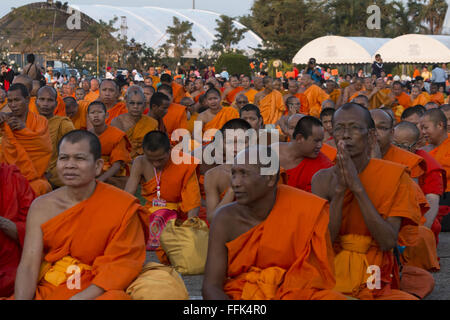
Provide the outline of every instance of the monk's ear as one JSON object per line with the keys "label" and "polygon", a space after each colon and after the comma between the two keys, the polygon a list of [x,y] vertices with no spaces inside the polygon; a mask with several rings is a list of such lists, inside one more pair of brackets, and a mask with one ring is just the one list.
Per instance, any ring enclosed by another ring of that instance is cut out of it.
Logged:
{"label": "monk's ear", "polygon": [[101,158],[100,158],[95,161],[95,165],[96,177],[100,176],[101,173],[104,165],[104,160]]}

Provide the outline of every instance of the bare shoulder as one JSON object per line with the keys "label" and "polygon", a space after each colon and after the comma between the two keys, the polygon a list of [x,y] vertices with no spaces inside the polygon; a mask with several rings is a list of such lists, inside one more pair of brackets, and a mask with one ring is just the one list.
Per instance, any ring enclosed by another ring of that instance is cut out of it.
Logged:
{"label": "bare shoulder", "polygon": [[123,130],[123,125],[122,120],[125,115],[126,114],[121,114],[123,115],[120,115],[112,120],[111,125],[112,126],[120,129]]}
{"label": "bare shoulder", "polygon": [[330,167],[330,168],[320,170],[314,174],[314,175],[311,181],[311,185],[314,193],[316,193],[314,191],[322,191],[321,193],[326,191],[330,189],[332,183],[333,177],[333,173],[335,169],[334,167]]}
{"label": "bare shoulder", "polygon": [[212,221],[211,229],[213,232],[217,230],[224,235],[226,240],[228,241],[234,236],[230,233],[237,220],[238,215],[237,204],[235,203],[231,203],[226,205],[219,207],[214,213]]}
{"label": "bare shoulder", "polygon": [[65,194],[65,187],[56,190],[52,192],[39,197],[33,201],[30,207],[28,216],[32,223],[42,224],[54,217],[65,210],[69,206],[67,200],[64,196]]}

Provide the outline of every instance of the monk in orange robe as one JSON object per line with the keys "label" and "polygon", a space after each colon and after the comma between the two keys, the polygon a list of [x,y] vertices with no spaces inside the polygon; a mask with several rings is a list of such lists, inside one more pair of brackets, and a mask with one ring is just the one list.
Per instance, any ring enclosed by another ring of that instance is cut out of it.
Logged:
{"label": "monk in orange robe", "polygon": [[[23,253],[17,272],[14,298],[20,300],[34,299],[39,300],[58,300],[62,299],[81,300],[106,300],[131,299],[124,291],[140,273],[145,260],[145,242],[148,236],[148,216],[135,197],[101,182],[97,182],[94,177],[101,172],[102,164],[100,144],[97,137],[90,132],[77,130],[65,136],[59,147],[58,170],[65,186],[35,201],[31,207],[29,213]],[[64,163],[73,158],[70,168]],[[77,280],[75,272],[80,276]]]}
{"label": "monk in orange robe", "polygon": [[[392,250],[398,245],[409,245],[416,242],[418,231],[418,225],[421,218],[421,213],[416,196],[416,188],[405,167],[391,162],[368,158],[372,143],[376,142],[375,125],[367,109],[357,104],[346,104],[336,111],[333,120],[333,132],[338,148],[337,165],[331,168],[319,171],[314,177],[312,183],[312,192],[330,202],[330,221],[329,228],[336,255],[335,260],[336,290],[352,297],[365,300],[414,300],[418,298],[399,289],[399,273]],[[383,179],[378,179],[380,172],[384,172]],[[379,266],[372,271],[369,266]],[[368,278],[375,273],[375,277]]]}
{"label": "monk in orange robe", "polygon": [[286,110],[284,103],[282,94],[278,91],[273,89],[273,79],[269,77],[265,77],[263,80],[264,86],[264,90],[255,96],[255,105],[259,106],[265,125],[274,124],[282,117]]}
{"label": "monk in orange robe", "polygon": [[[186,92],[183,86],[179,84],[174,81],[173,80],[170,74],[163,74],[160,79],[161,85],[166,85],[170,87],[172,92],[171,94],[173,101],[173,103],[178,104],[179,104],[182,98],[186,96]],[[159,88],[161,86],[158,86],[158,90]]]}
{"label": "monk in orange robe", "polygon": [[72,97],[68,97],[64,99],[66,107],[66,113],[67,117],[69,117],[73,124],[75,129],[81,130],[85,130],[92,125],[88,124],[88,118],[87,111],[89,103],[85,100],[77,101]]}
{"label": "monk in orange robe", "polygon": [[38,90],[37,99],[36,101],[38,109],[40,115],[44,117],[48,120],[48,124],[49,132],[52,143],[52,155],[46,173],[46,177],[53,187],[62,187],[62,180],[58,177],[56,168],[57,158],[57,146],[62,137],[69,132],[75,130],[73,123],[68,117],[65,117],[54,115],[54,111],[57,106],[57,91],[52,87],[46,86]]}
{"label": "monk in orange robe", "polygon": [[156,92],[152,96],[149,109],[148,116],[154,119],[158,122],[158,130],[167,134],[167,130],[165,126],[164,119],[168,112],[169,107],[171,104],[170,100],[168,96],[160,92]]}
{"label": "monk in orange robe", "polygon": [[100,95],[99,85],[99,81],[97,79],[93,78],[90,82],[90,88],[88,93],[86,93],[85,100],[89,101],[89,103],[90,103],[98,99]]}
{"label": "monk in orange robe", "polygon": [[[391,105],[390,106],[396,115],[399,114],[399,117],[405,109],[407,109],[412,106],[411,103],[411,99],[409,95],[404,91],[402,82],[397,81],[393,83],[392,87],[392,91],[390,97],[391,101]],[[400,110],[396,110],[400,108]]]}
{"label": "monk in orange robe", "polygon": [[[361,78],[357,78],[354,83],[347,88],[346,89],[344,93],[344,103],[347,103],[351,101],[356,97],[362,94],[368,95],[366,94],[368,94],[367,90],[371,90],[364,87],[364,80]],[[367,78],[370,80],[371,82],[371,78]],[[373,88],[373,83],[371,87]]]}
{"label": "monk in orange robe", "polygon": [[322,103],[326,100],[330,99],[329,95],[323,90],[319,87],[313,83],[311,76],[307,74],[302,76],[300,82],[300,86],[305,89],[304,93],[308,99],[309,107],[309,115],[313,116],[318,118],[320,114],[322,106]]}
{"label": "monk in orange robe", "polygon": [[301,105],[300,108],[299,112],[304,113],[302,114],[308,115],[309,113],[309,103],[307,97],[302,93],[298,92],[299,90],[299,86],[297,81],[293,80],[289,80],[288,87],[288,92],[283,97],[284,104],[287,106],[287,101],[290,97],[294,96],[298,99],[299,99]]}
{"label": "monk in orange robe", "polygon": [[158,88],[157,92],[165,94],[170,100],[170,105],[168,109],[166,114],[163,119],[165,127],[169,136],[169,139],[171,139],[172,143],[176,143],[176,141],[172,141],[171,137],[174,131],[178,129],[187,129],[188,128],[186,107],[177,103],[173,99],[173,92],[171,87],[162,83]]}
{"label": "monk in orange robe", "polygon": [[[344,296],[334,291],[335,281],[333,268],[332,251],[328,229],[329,211],[327,202],[309,193],[284,185],[278,185],[279,175],[278,160],[274,151],[261,145],[257,151],[255,146],[238,153],[236,164],[232,168],[232,179],[231,186],[236,198],[236,202],[218,209],[211,226],[207,259],[203,284],[203,298],[207,300],[345,300]],[[261,164],[260,160],[255,164],[250,164],[250,154],[261,152],[271,157],[271,168]],[[269,171],[263,173],[264,168]]]}
{"label": "monk in orange robe", "polygon": [[201,121],[203,124],[203,131],[204,133],[209,130],[209,137],[205,137],[206,141],[214,136],[216,131],[221,129],[225,123],[232,119],[239,118],[239,113],[232,107],[223,107],[221,103],[221,96],[219,90],[212,88],[207,91],[206,95],[206,99],[208,106],[207,110],[199,114],[196,121]]}
{"label": "monk in orange robe", "polygon": [[129,165],[132,160],[130,156],[131,149],[131,145],[127,137],[126,133],[120,130],[115,127],[106,125],[105,121],[106,113],[106,107],[101,101],[95,101],[89,105],[88,110],[89,121],[93,124],[93,128],[89,130],[97,135],[101,143],[101,149],[103,162],[104,162],[101,174],[98,178],[99,181],[112,184],[122,189],[124,188],[129,174]]}
{"label": "monk in orange robe", "polygon": [[311,181],[313,176],[320,170],[332,167],[333,163],[320,151],[323,143],[324,131],[321,121],[316,118],[309,116],[305,116],[298,121],[293,134],[293,141],[286,143],[279,143],[280,163],[281,167],[285,170],[288,179],[287,182],[288,185],[311,193]]}
{"label": "monk in orange robe", "polygon": [[439,106],[444,104],[445,97],[444,97],[443,93],[439,92],[439,88],[437,84],[433,83],[430,86],[430,101],[438,104]]}
{"label": "monk in orange robe", "polygon": [[197,165],[192,157],[185,154],[177,153],[179,159],[183,163],[174,163],[174,159],[169,140],[167,134],[157,131],[152,131],[147,134],[144,139],[143,144],[144,155],[136,158],[133,163],[131,174],[126,186],[125,190],[133,195],[135,195],[139,184],[143,181],[141,194],[147,201],[145,207],[150,211],[150,237],[147,247],[150,250],[155,250],[159,248],[159,240],[161,232],[170,219],[182,218],[198,216],[199,208],[201,203],[199,186],[196,173],[196,169]]}
{"label": "monk in orange robe", "polygon": [[2,196],[0,202],[0,275],[0,297],[8,297],[13,294],[17,268],[21,257],[24,241],[26,220],[29,208],[35,197],[34,193],[25,177],[21,174],[18,168],[14,165],[0,164],[0,179],[2,182],[0,186],[0,193]]}
{"label": "monk in orange robe", "polygon": [[44,175],[49,163],[52,153],[52,142],[49,134],[48,121],[43,117],[28,111],[29,96],[27,89],[24,85],[18,83],[12,86],[8,92],[8,104],[12,111],[10,114],[0,113],[0,121],[3,139],[0,157],[0,161],[9,164],[15,164],[27,179],[36,195],[39,196],[51,191],[51,187]]}
{"label": "monk in orange robe", "polygon": [[120,90],[118,84],[114,80],[108,79],[104,79],[100,86],[100,95],[98,99],[100,101],[106,106],[107,110],[106,124],[109,125],[111,124],[112,120],[120,115],[127,113],[128,111],[126,107],[126,103],[122,101],[118,101],[119,93],[120,95]]}
{"label": "monk in orange robe", "polygon": [[[204,84],[203,79],[199,78],[196,78],[194,82],[194,90],[191,94],[191,97],[197,104],[199,101],[200,96],[204,94],[205,93],[204,88]],[[180,104],[182,104],[182,102],[180,99]]]}
{"label": "monk in orange robe", "polygon": [[58,92],[57,99],[57,106],[54,111],[54,114],[58,116],[64,117],[66,116],[66,112],[65,108],[66,108],[64,101],[60,94]]}
{"label": "monk in orange robe", "polygon": [[327,80],[326,82],[326,86],[325,91],[329,96],[336,106],[338,107],[338,103],[340,99],[341,94],[341,90],[338,87],[335,81],[331,80]]}
{"label": "monk in orange robe", "polygon": [[376,83],[375,87],[369,96],[370,108],[371,109],[380,108],[383,106],[389,106],[391,102],[391,90],[388,88],[386,88],[386,84],[382,78],[378,78],[380,79],[377,79],[375,83]]}
{"label": "monk in orange robe", "polygon": [[126,99],[128,113],[119,116],[113,120],[111,126],[115,127],[126,133],[131,145],[130,157],[133,159],[140,155],[143,155],[142,143],[144,138],[147,133],[154,130],[158,130],[158,121],[148,116],[143,114],[145,107],[145,96],[141,87],[137,86],[130,86],[127,92]]}
{"label": "monk in orange robe", "polygon": [[289,120],[292,116],[297,114],[302,115],[306,115],[302,113],[300,113],[301,103],[298,98],[293,95],[292,95],[287,99],[286,98],[285,103],[287,111],[285,113],[275,124],[276,127],[280,129],[284,136],[288,138],[292,138],[288,133]]}
{"label": "monk in orange robe", "polygon": [[420,105],[425,106],[431,100],[425,94],[421,92],[421,89],[417,86],[413,86],[411,90],[411,95],[410,100],[411,98],[411,106]]}
{"label": "monk in orange robe", "polygon": [[240,84],[239,78],[237,75],[233,75],[230,77],[229,84],[230,82],[230,87],[226,89],[223,93],[223,101],[228,103],[230,105],[234,103],[237,94],[244,90],[244,89]]}
{"label": "monk in orange robe", "polygon": [[242,77],[241,82],[243,89],[240,93],[245,95],[250,103],[253,104],[255,99],[255,95],[259,92],[258,91],[251,87],[251,78],[248,76],[246,75]]}

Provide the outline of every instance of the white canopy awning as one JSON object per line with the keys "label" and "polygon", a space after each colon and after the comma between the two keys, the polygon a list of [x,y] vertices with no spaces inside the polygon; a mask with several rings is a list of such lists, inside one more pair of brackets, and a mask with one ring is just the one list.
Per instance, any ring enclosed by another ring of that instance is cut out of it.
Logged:
{"label": "white canopy awning", "polygon": [[393,39],[381,47],[378,51],[385,63],[446,63],[450,62],[450,36],[438,35],[407,34]]}
{"label": "white canopy awning", "polygon": [[296,55],[293,60],[293,63],[298,64],[307,64],[310,58],[315,58],[318,64],[364,64],[373,62],[373,57],[381,46],[392,39],[378,38],[352,37],[330,36],[326,36],[315,39],[304,46]]}

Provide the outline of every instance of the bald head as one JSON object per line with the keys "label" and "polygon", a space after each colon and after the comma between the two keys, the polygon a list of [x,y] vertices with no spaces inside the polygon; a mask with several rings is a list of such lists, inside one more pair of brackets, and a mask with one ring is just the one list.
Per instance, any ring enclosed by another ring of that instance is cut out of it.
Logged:
{"label": "bald head", "polygon": [[294,139],[293,135],[298,122],[306,115],[298,113],[297,114],[291,115],[288,120],[287,127],[288,127],[287,131],[288,135],[292,142]]}
{"label": "bald head", "polygon": [[331,109],[335,109],[335,104],[333,100],[328,99],[326,100],[322,103],[322,110],[330,108]]}
{"label": "bald head", "polygon": [[19,83],[24,85],[28,90],[28,92],[32,92],[33,87],[32,80],[29,76],[25,75],[17,75],[19,76],[15,76],[12,83],[14,84]]}
{"label": "bald head", "polygon": [[393,143],[398,146],[408,151],[412,151],[411,146],[416,144],[420,138],[420,132],[416,125],[410,122],[404,121],[397,124],[394,129],[394,134]]}
{"label": "bald head", "polygon": [[369,109],[369,101],[367,96],[363,95],[359,95],[353,99],[352,102],[359,104],[363,106],[368,109]]}
{"label": "bald head", "polygon": [[388,123],[392,128],[394,125],[394,121],[391,116],[390,114],[389,114],[385,111],[381,109],[374,109],[369,111],[375,123],[375,125],[380,122]]}
{"label": "bald head", "polygon": [[428,102],[428,103],[424,105],[426,106],[424,106],[426,110],[436,109],[440,107],[439,106],[437,103],[433,102]]}

